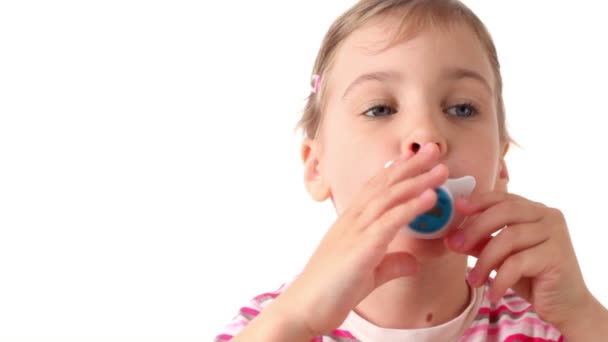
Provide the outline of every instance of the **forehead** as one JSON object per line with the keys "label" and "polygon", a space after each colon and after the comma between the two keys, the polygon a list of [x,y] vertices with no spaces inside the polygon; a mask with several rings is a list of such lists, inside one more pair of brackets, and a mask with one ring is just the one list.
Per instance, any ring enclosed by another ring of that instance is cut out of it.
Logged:
{"label": "forehead", "polygon": [[352,33],[343,43],[337,52],[331,71],[331,87],[338,92],[343,92],[348,83],[358,76],[365,73],[390,70],[402,73],[406,78],[413,73],[422,73],[427,77],[439,76],[442,70],[455,68],[471,70],[483,76],[493,88],[495,83],[491,64],[487,53],[477,35],[469,25],[462,23],[455,23],[438,27],[426,27],[405,38],[389,46],[399,24],[396,19],[384,18],[384,20],[371,22]]}

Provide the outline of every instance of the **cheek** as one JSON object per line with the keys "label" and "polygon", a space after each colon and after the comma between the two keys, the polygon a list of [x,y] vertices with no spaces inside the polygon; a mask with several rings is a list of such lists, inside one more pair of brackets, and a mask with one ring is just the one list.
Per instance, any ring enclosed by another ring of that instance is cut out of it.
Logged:
{"label": "cheek", "polygon": [[390,155],[390,149],[383,146],[376,141],[375,143],[350,136],[343,139],[334,139],[332,144],[327,151],[327,174],[332,196],[336,209],[340,213],[349,206],[351,202],[361,191],[364,186],[375,176],[382,170],[386,162],[396,156]]}
{"label": "cheek", "polygon": [[374,174],[377,169],[377,162],[371,158],[372,154],[361,151],[346,150],[340,153],[336,153],[332,159],[331,172],[329,180],[333,200],[336,208],[340,213],[349,206],[354,197],[358,195],[364,186]]}
{"label": "cheek", "polygon": [[461,160],[460,170],[464,170],[476,177],[477,185],[474,191],[477,193],[491,191],[494,187],[498,172],[499,159],[498,143],[493,142],[494,139],[489,139],[482,142],[474,143],[467,147],[468,152],[466,160]]}

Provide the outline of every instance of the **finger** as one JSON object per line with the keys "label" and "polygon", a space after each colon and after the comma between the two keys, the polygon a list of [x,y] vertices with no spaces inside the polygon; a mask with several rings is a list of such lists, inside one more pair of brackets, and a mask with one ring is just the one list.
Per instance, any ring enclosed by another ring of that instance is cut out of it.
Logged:
{"label": "finger", "polygon": [[412,178],[407,179],[389,188],[383,193],[378,195],[369,202],[359,217],[359,229],[365,229],[375,220],[391,208],[418,196],[424,191],[438,186],[446,181],[448,176],[447,166],[440,164],[429,171],[421,174]]}
{"label": "finger", "polygon": [[463,227],[450,233],[448,240],[450,248],[462,252],[467,253],[481,242],[493,233],[507,226],[511,226],[519,224],[539,222],[542,218],[543,212],[536,204],[516,197],[509,197],[509,198],[499,202],[484,211],[473,220],[469,222]]}
{"label": "finger", "polygon": [[375,287],[378,287],[391,280],[401,277],[413,275],[417,272],[418,268],[416,259],[410,254],[404,252],[388,253],[379,265],[375,268]]}
{"label": "finger", "polygon": [[542,244],[534,248],[527,249],[506,259],[496,273],[496,277],[492,283],[490,291],[492,301],[495,302],[503,296],[510,287],[516,290],[521,297],[525,299],[530,299],[530,290],[528,282],[524,278],[531,278],[536,276],[541,273],[545,266],[543,262],[547,257]]}
{"label": "finger", "polygon": [[[472,248],[466,251],[466,254],[474,257],[478,258],[482,251],[489,242],[490,241],[495,237],[491,236],[488,236],[483,238],[482,238],[480,242]],[[452,249],[453,251],[449,238],[444,238],[444,242],[447,248]],[[459,252],[461,251],[457,251],[455,252]]]}
{"label": "finger", "polygon": [[472,286],[481,286],[489,276],[491,271],[499,268],[507,258],[511,256],[527,249],[533,248],[547,241],[550,237],[548,230],[544,229],[534,224],[519,224],[521,225],[510,226],[504,229],[492,239],[487,244],[479,256],[476,264],[470,273],[470,282]]}
{"label": "finger", "polygon": [[405,161],[409,159],[416,154],[411,150],[406,150],[404,154],[403,154],[398,158],[394,160],[391,160],[384,165],[384,168],[388,168],[397,162],[400,162]]}
{"label": "finger", "polygon": [[421,148],[416,154],[412,156],[413,152],[407,152],[403,157],[399,158],[389,167],[382,170],[368,181],[353,204],[353,207],[360,208],[364,208],[370,200],[376,196],[380,195],[393,185],[405,179],[413,177],[431,169],[437,163],[440,153],[436,144],[428,144]]}
{"label": "finger", "polygon": [[384,251],[400,229],[408,224],[417,216],[429,210],[435,205],[437,198],[436,192],[432,189],[427,189],[421,195],[414,198],[399,205],[393,207],[387,211],[370,225],[368,229],[363,233],[367,235],[365,239],[370,245],[370,248]]}
{"label": "finger", "polygon": [[469,216],[484,211],[500,202],[510,199],[519,200],[527,200],[520,196],[504,192],[492,191],[473,195],[467,198],[461,198],[457,199],[455,205],[457,211],[464,215]]}
{"label": "finger", "polygon": [[386,185],[390,186],[399,182],[404,179],[417,175],[428,170],[438,161],[440,154],[438,146],[430,143],[425,145],[415,154],[409,158],[401,158],[388,168],[387,181]]}

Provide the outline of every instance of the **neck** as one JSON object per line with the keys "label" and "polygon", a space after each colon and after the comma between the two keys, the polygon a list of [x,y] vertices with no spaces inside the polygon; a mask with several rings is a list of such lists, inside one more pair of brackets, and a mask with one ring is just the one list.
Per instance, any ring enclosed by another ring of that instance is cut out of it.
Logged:
{"label": "neck", "polygon": [[470,291],[465,279],[465,273],[467,265],[466,256],[447,253],[438,258],[432,258],[419,262],[419,272],[414,276],[395,279],[376,289],[357,306],[355,310],[359,315],[371,323],[380,327],[398,329],[410,329],[427,328],[445,323],[455,318],[465,310],[470,300]]}

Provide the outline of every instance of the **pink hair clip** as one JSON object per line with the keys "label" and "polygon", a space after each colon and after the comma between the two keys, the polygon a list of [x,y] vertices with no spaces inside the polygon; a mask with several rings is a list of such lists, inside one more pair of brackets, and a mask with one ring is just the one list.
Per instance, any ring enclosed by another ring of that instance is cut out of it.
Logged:
{"label": "pink hair clip", "polygon": [[316,74],[312,76],[313,87],[312,88],[312,92],[316,94],[319,92],[320,84],[321,80],[321,76],[317,74]]}

